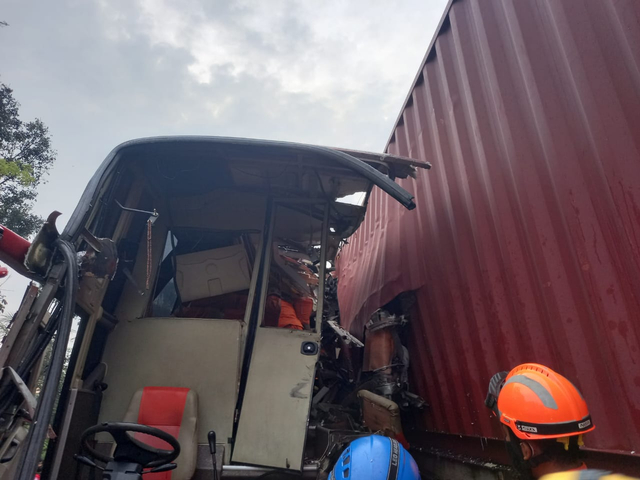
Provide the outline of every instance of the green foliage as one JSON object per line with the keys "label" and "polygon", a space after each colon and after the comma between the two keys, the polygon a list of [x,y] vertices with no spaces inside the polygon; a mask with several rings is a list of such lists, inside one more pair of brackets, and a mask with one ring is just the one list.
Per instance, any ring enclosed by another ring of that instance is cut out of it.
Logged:
{"label": "green foliage", "polygon": [[0,158],[0,177],[12,177],[27,187],[35,182],[35,178],[32,174],[33,169],[28,165],[23,164],[20,162],[13,162]]}
{"label": "green foliage", "polygon": [[8,332],[9,328],[9,325],[13,316],[12,314],[11,314],[4,313],[0,314],[0,342]]}
{"label": "green foliage", "polygon": [[44,181],[44,177],[55,161],[56,152],[52,149],[48,129],[40,119],[24,122],[19,118],[19,104],[13,97],[13,90],[6,85],[0,83],[0,223],[25,237],[35,233],[44,221],[31,212],[38,188]]}

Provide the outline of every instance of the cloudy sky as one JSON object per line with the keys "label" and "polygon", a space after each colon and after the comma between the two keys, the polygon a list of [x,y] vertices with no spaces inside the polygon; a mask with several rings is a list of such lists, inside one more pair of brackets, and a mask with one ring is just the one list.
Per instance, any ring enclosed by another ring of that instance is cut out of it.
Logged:
{"label": "cloudy sky", "polygon": [[[91,175],[113,146],[136,137],[172,134],[194,134],[250,137],[293,141],[376,151],[382,151],[409,88],[445,8],[447,0],[406,0],[402,1],[352,0],[293,1],[201,0],[1,0],[0,19],[10,24],[0,30],[0,81],[11,86],[20,105],[22,119],[40,118],[49,126],[58,160],[41,190],[34,210],[43,216],[56,209],[64,213],[58,224],[63,228]],[[26,283],[13,274],[0,288],[10,301],[9,310],[17,308]]]}

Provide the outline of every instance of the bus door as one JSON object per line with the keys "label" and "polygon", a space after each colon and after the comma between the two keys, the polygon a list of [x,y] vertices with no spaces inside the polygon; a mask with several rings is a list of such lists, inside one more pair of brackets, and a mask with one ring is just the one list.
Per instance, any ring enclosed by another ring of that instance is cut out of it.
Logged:
{"label": "bus door", "polygon": [[302,201],[273,202],[270,226],[265,236],[264,253],[265,258],[254,341],[251,351],[244,393],[241,386],[240,412],[232,457],[233,462],[301,471],[317,361],[319,356],[327,245],[329,208],[327,203],[318,204],[318,200]]}

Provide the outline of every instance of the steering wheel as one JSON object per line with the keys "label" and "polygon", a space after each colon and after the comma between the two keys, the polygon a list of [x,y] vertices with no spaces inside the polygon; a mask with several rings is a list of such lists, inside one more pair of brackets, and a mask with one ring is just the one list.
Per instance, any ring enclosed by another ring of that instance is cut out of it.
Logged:
{"label": "steering wheel", "polygon": [[[180,452],[180,446],[177,440],[171,435],[159,429],[139,424],[123,422],[108,422],[91,427],[83,432],[81,439],[81,446],[92,458],[107,463],[115,461],[133,462],[141,465],[145,468],[152,468],[169,463],[176,459]],[[97,433],[109,433],[114,440],[116,445],[113,457],[97,451],[88,441]],[[170,446],[171,450],[155,448],[128,434],[128,432],[145,434],[165,442]]]}

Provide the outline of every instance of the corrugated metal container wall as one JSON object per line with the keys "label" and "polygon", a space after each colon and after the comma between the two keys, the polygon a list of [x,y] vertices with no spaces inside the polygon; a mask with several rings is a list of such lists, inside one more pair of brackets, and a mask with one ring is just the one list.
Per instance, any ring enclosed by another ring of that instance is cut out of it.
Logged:
{"label": "corrugated metal container wall", "polygon": [[433,162],[433,169],[401,184],[416,195],[417,211],[408,212],[379,191],[373,192],[365,221],[341,253],[339,293],[343,324],[359,335],[370,314],[403,291],[417,290],[417,314],[412,323],[415,334],[411,347],[415,386],[431,406],[426,416],[430,429],[459,434],[490,436],[496,432],[483,404],[490,375],[529,360],[546,364],[573,379],[588,400],[597,430],[586,439],[589,447],[631,452],[640,446],[640,2],[597,0],[492,0],[461,0],[452,3],[430,48],[390,140],[388,152]]}

